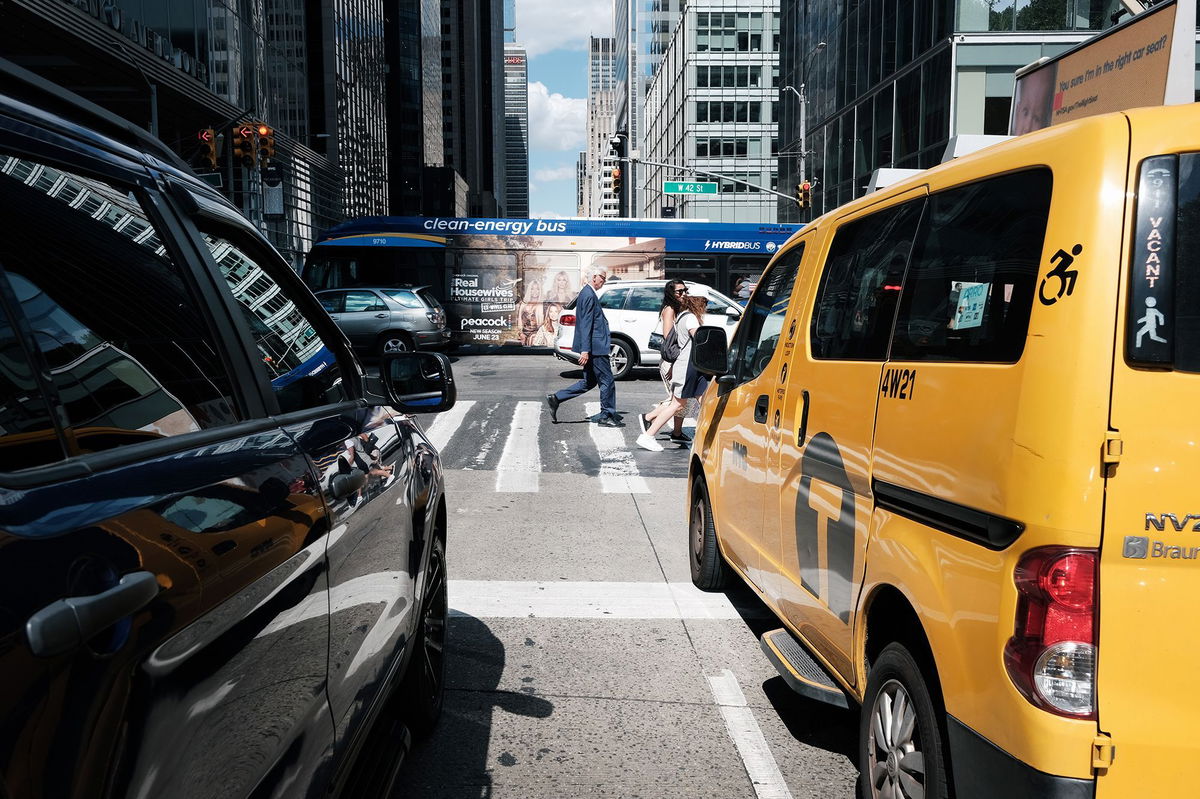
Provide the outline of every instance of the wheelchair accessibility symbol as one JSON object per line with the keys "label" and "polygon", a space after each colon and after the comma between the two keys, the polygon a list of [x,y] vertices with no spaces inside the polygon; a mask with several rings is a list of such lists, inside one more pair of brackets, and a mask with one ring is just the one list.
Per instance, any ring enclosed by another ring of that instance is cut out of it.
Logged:
{"label": "wheelchair accessibility symbol", "polygon": [[[1048,272],[1041,282],[1038,289],[1039,299],[1042,304],[1047,306],[1055,304],[1064,294],[1070,296],[1073,292],[1078,274],[1077,270],[1069,269],[1075,259],[1083,250],[1082,244],[1075,244],[1070,254],[1060,248],[1051,258],[1051,263],[1057,262],[1053,269]],[[1047,288],[1051,278],[1058,279],[1057,292],[1051,296],[1047,297]]]}

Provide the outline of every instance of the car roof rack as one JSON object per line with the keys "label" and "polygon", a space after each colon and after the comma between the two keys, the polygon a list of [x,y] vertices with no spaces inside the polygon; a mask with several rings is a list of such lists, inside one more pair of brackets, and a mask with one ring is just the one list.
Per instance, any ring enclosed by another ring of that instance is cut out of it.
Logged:
{"label": "car roof rack", "polygon": [[193,171],[180,156],[151,134],[131,122],[72,92],[10,61],[0,58],[0,83],[3,87],[3,95],[73,123],[87,127],[121,144],[147,153],[189,174]]}

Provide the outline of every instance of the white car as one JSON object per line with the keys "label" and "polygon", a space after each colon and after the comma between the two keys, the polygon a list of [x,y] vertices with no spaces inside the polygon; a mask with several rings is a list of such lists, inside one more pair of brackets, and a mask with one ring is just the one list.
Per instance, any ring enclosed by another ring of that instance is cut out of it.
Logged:
{"label": "white car", "polygon": [[[649,349],[649,338],[657,326],[666,280],[614,280],[605,284],[597,294],[611,330],[611,365],[615,380],[627,376],[635,366],[658,366],[661,359],[659,351]],[[685,281],[691,295],[706,297],[707,311],[701,324],[724,327],[730,340],[743,311],[738,303],[707,285]],[[555,349],[555,357],[577,364],[580,356],[572,350],[575,325],[574,299],[559,315]]]}

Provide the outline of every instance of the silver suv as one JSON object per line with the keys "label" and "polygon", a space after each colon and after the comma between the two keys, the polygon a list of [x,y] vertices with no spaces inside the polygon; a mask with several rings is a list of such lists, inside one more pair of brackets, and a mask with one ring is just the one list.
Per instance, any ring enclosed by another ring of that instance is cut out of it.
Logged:
{"label": "silver suv", "polygon": [[428,286],[401,286],[403,287],[335,289],[318,292],[316,296],[356,349],[374,355],[411,351],[418,348],[433,349],[445,347],[450,338],[445,311]]}

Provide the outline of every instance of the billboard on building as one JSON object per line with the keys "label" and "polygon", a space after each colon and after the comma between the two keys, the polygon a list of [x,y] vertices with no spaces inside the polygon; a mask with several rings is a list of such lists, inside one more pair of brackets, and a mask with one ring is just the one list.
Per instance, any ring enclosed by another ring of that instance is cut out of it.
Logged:
{"label": "billboard on building", "polygon": [[1010,135],[1017,135],[1089,116],[1149,105],[1190,103],[1194,101],[1195,3],[1170,0],[1138,14],[1122,24],[1097,35],[1055,58],[1039,62],[1017,71],[1009,131]]}

